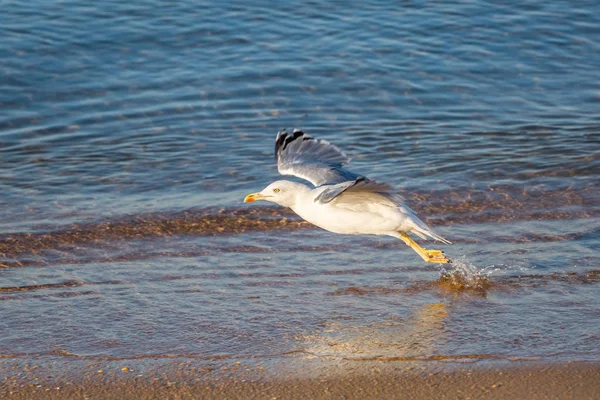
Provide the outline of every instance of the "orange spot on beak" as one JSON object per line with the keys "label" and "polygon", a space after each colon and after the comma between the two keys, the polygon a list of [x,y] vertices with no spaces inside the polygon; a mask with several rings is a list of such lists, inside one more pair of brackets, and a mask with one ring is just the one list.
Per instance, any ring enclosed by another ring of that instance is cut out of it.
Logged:
{"label": "orange spot on beak", "polygon": [[245,203],[252,202],[256,201],[257,199],[258,193],[251,193],[246,196],[244,200]]}

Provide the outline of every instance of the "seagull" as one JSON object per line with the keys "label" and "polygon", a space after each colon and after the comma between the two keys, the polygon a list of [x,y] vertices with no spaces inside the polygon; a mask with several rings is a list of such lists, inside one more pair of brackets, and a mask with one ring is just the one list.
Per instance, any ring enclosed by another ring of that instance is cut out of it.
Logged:
{"label": "seagull", "polygon": [[310,182],[314,188],[302,183],[285,180],[275,181],[259,192],[248,194],[243,202],[253,202],[259,200],[269,201],[291,209],[303,219],[327,231],[342,234],[367,234],[392,236],[401,240],[418,254],[426,262],[447,264],[451,262],[442,251],[423,248],[410,237],[409,233],[424,239],[430,238],[446,244],[452,243],[436,233],[426,224],[405,204],[404,199],[387,184],[377,182],[343,168],[351,160],[334,145],[325,140],[315,139],[297,128],[289,135],[285,129],[277,133],[275,144],[275,155],[278,171],[282,175],[291,175]]}

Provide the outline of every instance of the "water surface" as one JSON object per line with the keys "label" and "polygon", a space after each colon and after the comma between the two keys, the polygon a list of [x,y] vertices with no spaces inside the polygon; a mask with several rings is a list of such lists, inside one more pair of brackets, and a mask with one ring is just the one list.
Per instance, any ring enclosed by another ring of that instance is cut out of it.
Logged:
{"label": "water surface", "polygon": [[[0,337],[0,356],[8,360],[254,359],[301,360],[308,358],[359,361],[600,360],[600,294],[600,112],[600,7],[562,2],[496,3],[477,0],[454,4],[387,6],[373,0],[339,7],[328,2],[240,5],[211,2],[103,2],[92,5],[77,0],[64,2],[12,2],[2,7],[0,45],[0,210]],[[352,157],[351,169],[400,188],[412,208],[454,244],[444,249],[455,262],[451,268],[425,264],[409,248],[391,238],[333,235],[301,221],[287,209],[241,203],[245,194],[261,189],[277,177],[272,154],[275,134],[281,127],[297,128],[335,143]]]}

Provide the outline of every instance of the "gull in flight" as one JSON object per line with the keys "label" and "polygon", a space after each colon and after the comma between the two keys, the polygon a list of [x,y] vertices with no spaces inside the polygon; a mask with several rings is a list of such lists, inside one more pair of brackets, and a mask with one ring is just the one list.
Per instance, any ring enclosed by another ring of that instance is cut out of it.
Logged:
{"label": "gull in flight", "polygon": [[277,133],[275,147],[275,155],[279,173],[283,175],[292,175],[310,182],[314,187],[296,182],[281,180],[272,183],[260,192],[250,194],[245,197],[244,202],[253,202],[257,200],[265,200],[290,208],[303,219],[325,230],[341,234],[363,234],[386,235],[400,239],[427,262],[442,263],[452,263],[441,250],[424,249],[410,237],[409,232],[423,239],[431,238],[446,244],[452,244],[436,233],[427,225],[404,203],[404,199],[387,184],[380,183],[342,168],[350,159],[335,146],[326,141],[313,138],[296,128],[291,135],[284,130]]}

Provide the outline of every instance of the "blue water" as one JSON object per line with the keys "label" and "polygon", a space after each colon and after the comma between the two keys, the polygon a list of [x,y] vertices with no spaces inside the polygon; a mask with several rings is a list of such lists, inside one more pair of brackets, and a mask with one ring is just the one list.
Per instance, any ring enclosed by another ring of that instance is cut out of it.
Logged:
{"label": "blue water", "polygon": [[[327,2],[266,2],[232,5],[222,2],[76,2],[12,2],[4,4],[0,16],[0,237],[0,309],[0,354],[10,360],[36,358],[232,357],[238,359],[289,354],[344,358],[427,359],[438,356],[484,358],[599,359],[600,203],[600,4],[581,2],[510,2],[504,5],[476,0],[454,4],[408,3],[401,6],[371,1],[336,6]],[[240,203],[245,194],[261,189],[278,177],[272,155],[275,134],[281,127],[297,128],[335,143],[353,158],[350,169],[402,188],[411,206],[455,245],[445,249],[457,262],[449,284],[436,266],[426,265],[400,242],[374,237],[338,236],[298,223],[291,213],[275,208],[254,208]]]}

